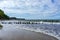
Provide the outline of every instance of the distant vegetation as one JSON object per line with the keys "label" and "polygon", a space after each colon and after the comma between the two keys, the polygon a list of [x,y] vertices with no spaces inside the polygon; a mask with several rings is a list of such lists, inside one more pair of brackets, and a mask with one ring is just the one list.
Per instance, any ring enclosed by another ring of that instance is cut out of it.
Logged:
{"label": "distant vegetation", "polygon": [[47,22],[60,22],[60,20],[55,20],[49,19],[51,20],[42,20],[40,21]]}
{"label": "distant vegetation", "polygon": [[5,12],[0,9],[0,18],[1,20],[8,19],[9,19],[9,16],[8,16],[4,13]]}
{"label": "distant vegetation", "polygon": [[60,20],[48,19],[40,19],[36,20],[30,20],[28,21],[32,21],[41,22],[39,21],[46,22],[60,22]]}
{"label": "distant vegetation", "polygon": [[60,20],[53,20],[49,19],[51,20],[45,19],[39,19],[33,20],[35,19],[31,20],[33,19],[29,20],[30,19],[27,20],[23,18],[22,18],[10,17],[5,14],[4,11],[3,12],[0,8],[0,20],[21,20],[28,21],[39,22],[41,21],[46,22],[60,22]]}

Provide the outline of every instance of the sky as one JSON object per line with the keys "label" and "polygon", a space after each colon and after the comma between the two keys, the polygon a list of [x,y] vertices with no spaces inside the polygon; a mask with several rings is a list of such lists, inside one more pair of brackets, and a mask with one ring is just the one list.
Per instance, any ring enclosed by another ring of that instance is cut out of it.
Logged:
{"label": "sky", "polygon": [[0,0],[0,9],[2,9],[5,13],[7,15],[11,17],[23,18],[28,19],[60,19],[60,0]]}

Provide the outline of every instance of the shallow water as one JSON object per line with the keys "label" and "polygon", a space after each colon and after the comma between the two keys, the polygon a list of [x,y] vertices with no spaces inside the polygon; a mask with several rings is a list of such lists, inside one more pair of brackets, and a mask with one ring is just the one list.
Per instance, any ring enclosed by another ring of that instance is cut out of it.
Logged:
{"label": "shallow water", "polygon": [[[42,24],[43,23],[37,24],[14,24],[13,22],[18,22],[20,21],[14,21],[16,20],[12,21],[13,20],[9,21],[5,21],[3,22],[7,22],[6,24],[3,24],[1,23],[2,21],[0,21],[1,26],[2,24],[3,26],[3,27],[0,31],[0,37],[3,37],[7,35],[9,36],[10,33],[10,36],[13,31],[14,33],[14,30],[18,30],[22,29],[33,31],[37,32],[41,32],[47,34],[57,37],[59,40],[60,36],[60,24],[44,24],[46,23]],[[13,24],[9,24],[7,23],[10,22],[12,22],[12,23]],[[16,31],[18,32],[20,31]],[[13,35],[13,34],[12,33],[12,35]]]}

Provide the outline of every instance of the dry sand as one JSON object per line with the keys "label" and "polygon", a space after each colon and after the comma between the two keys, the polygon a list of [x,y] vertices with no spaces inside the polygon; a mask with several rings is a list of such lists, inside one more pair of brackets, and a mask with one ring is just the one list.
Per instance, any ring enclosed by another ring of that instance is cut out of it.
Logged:
{"label": "dry sand", "polygon": [[5,37],[1,37],[0,40],[58,40],[56,38],[45,34],[34,32],[21,29],[19,31],[17,30],[13,31],[9,31],[6,33],[4,34],[7,34],[3,36]]}

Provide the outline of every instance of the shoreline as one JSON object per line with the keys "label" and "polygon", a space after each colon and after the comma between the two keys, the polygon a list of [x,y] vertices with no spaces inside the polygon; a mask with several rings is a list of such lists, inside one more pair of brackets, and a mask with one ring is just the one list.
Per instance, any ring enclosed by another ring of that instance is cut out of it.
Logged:
{"label": "shoreline", "polygon": [[54,36],[56,35],[51,35],[51,34],[38,31],[35,30],[35,31],[27,29],[21,29],[24,30],[29,31],[42,34],[52,37],[58,40],[59,40],[59,37]]}
{"label": "shoreline", "polygon": [[[36,25],[38,25],[37,23],[35,26],[34,25],[30,26],[30,24],[25,25],[25,24],[21,24],[21,25],[18,24],[20,21],[12,21],[10,20],[10,21],[0,21],[1,24],[4,26],[3,29],[5,30],[6,29],[7,32],[10,29],[11,30],[12,29],[12,32],[14,28],[16,30],[15,28],[17,28],[17,29],[23,29],[24,30],[25,29],[26,30],[32,31],[37,33],[42,33],[47,35],[52,36],[58,39],[58,37],[54,35],[47,33],[44,32],[44,30],[43,31],[40,31],[40,29],[38,29],[40,27],[38,26],[38,28],[37,27]],[[14,22],[16,23],[15,25]],[[11,22],[13,23],[11,24]],[[36,28],[34,28],[36,26]],[[44,23],[47,24],[47,23]],[[54,25],[52,24],[52,25]],[[7,25],[9,25],[7,26]],[[13,26],[15,26],[13,27]],[[23,21],[22,22],[23,22]],[[6,23],[5,22],[6,22]],[[2,23],[3,23],[3,24]],[[41,23],[42,24],[42,23]],[[49,24],[49,23],[48,23]],[[43,27],[43,26],[42,26]],[[45,26],[44,27],[45,27]],[[54,26],[53,27],[54,27]],[[8,30],[7,30],[8,29]]]}
{"label": "shoreline", "polygon": [[[51,35],[50,35],[40,32],[31,31],[39,34],[47,35],[46,36],[52,37],[58,40],[57,38]],[[29,31],[28,29],[27,31]]]}
{"label": "shoreline", "polygon": [[[2,39],[5,40],[14,40],[12,39],[17,40],[58,40],[58,39],[52,36],[50,36],[46,34],[35,32],[23,29],[15,29],[17,30],[12,31],[14,30],[10,31],[11,30],[7,31],[3,31],[6,32],[4,36],[2,33],[3,36]],[[1,40],[1,36],[0,38]],[[2,34],[0,34],[0,35],[1,35]]]}

